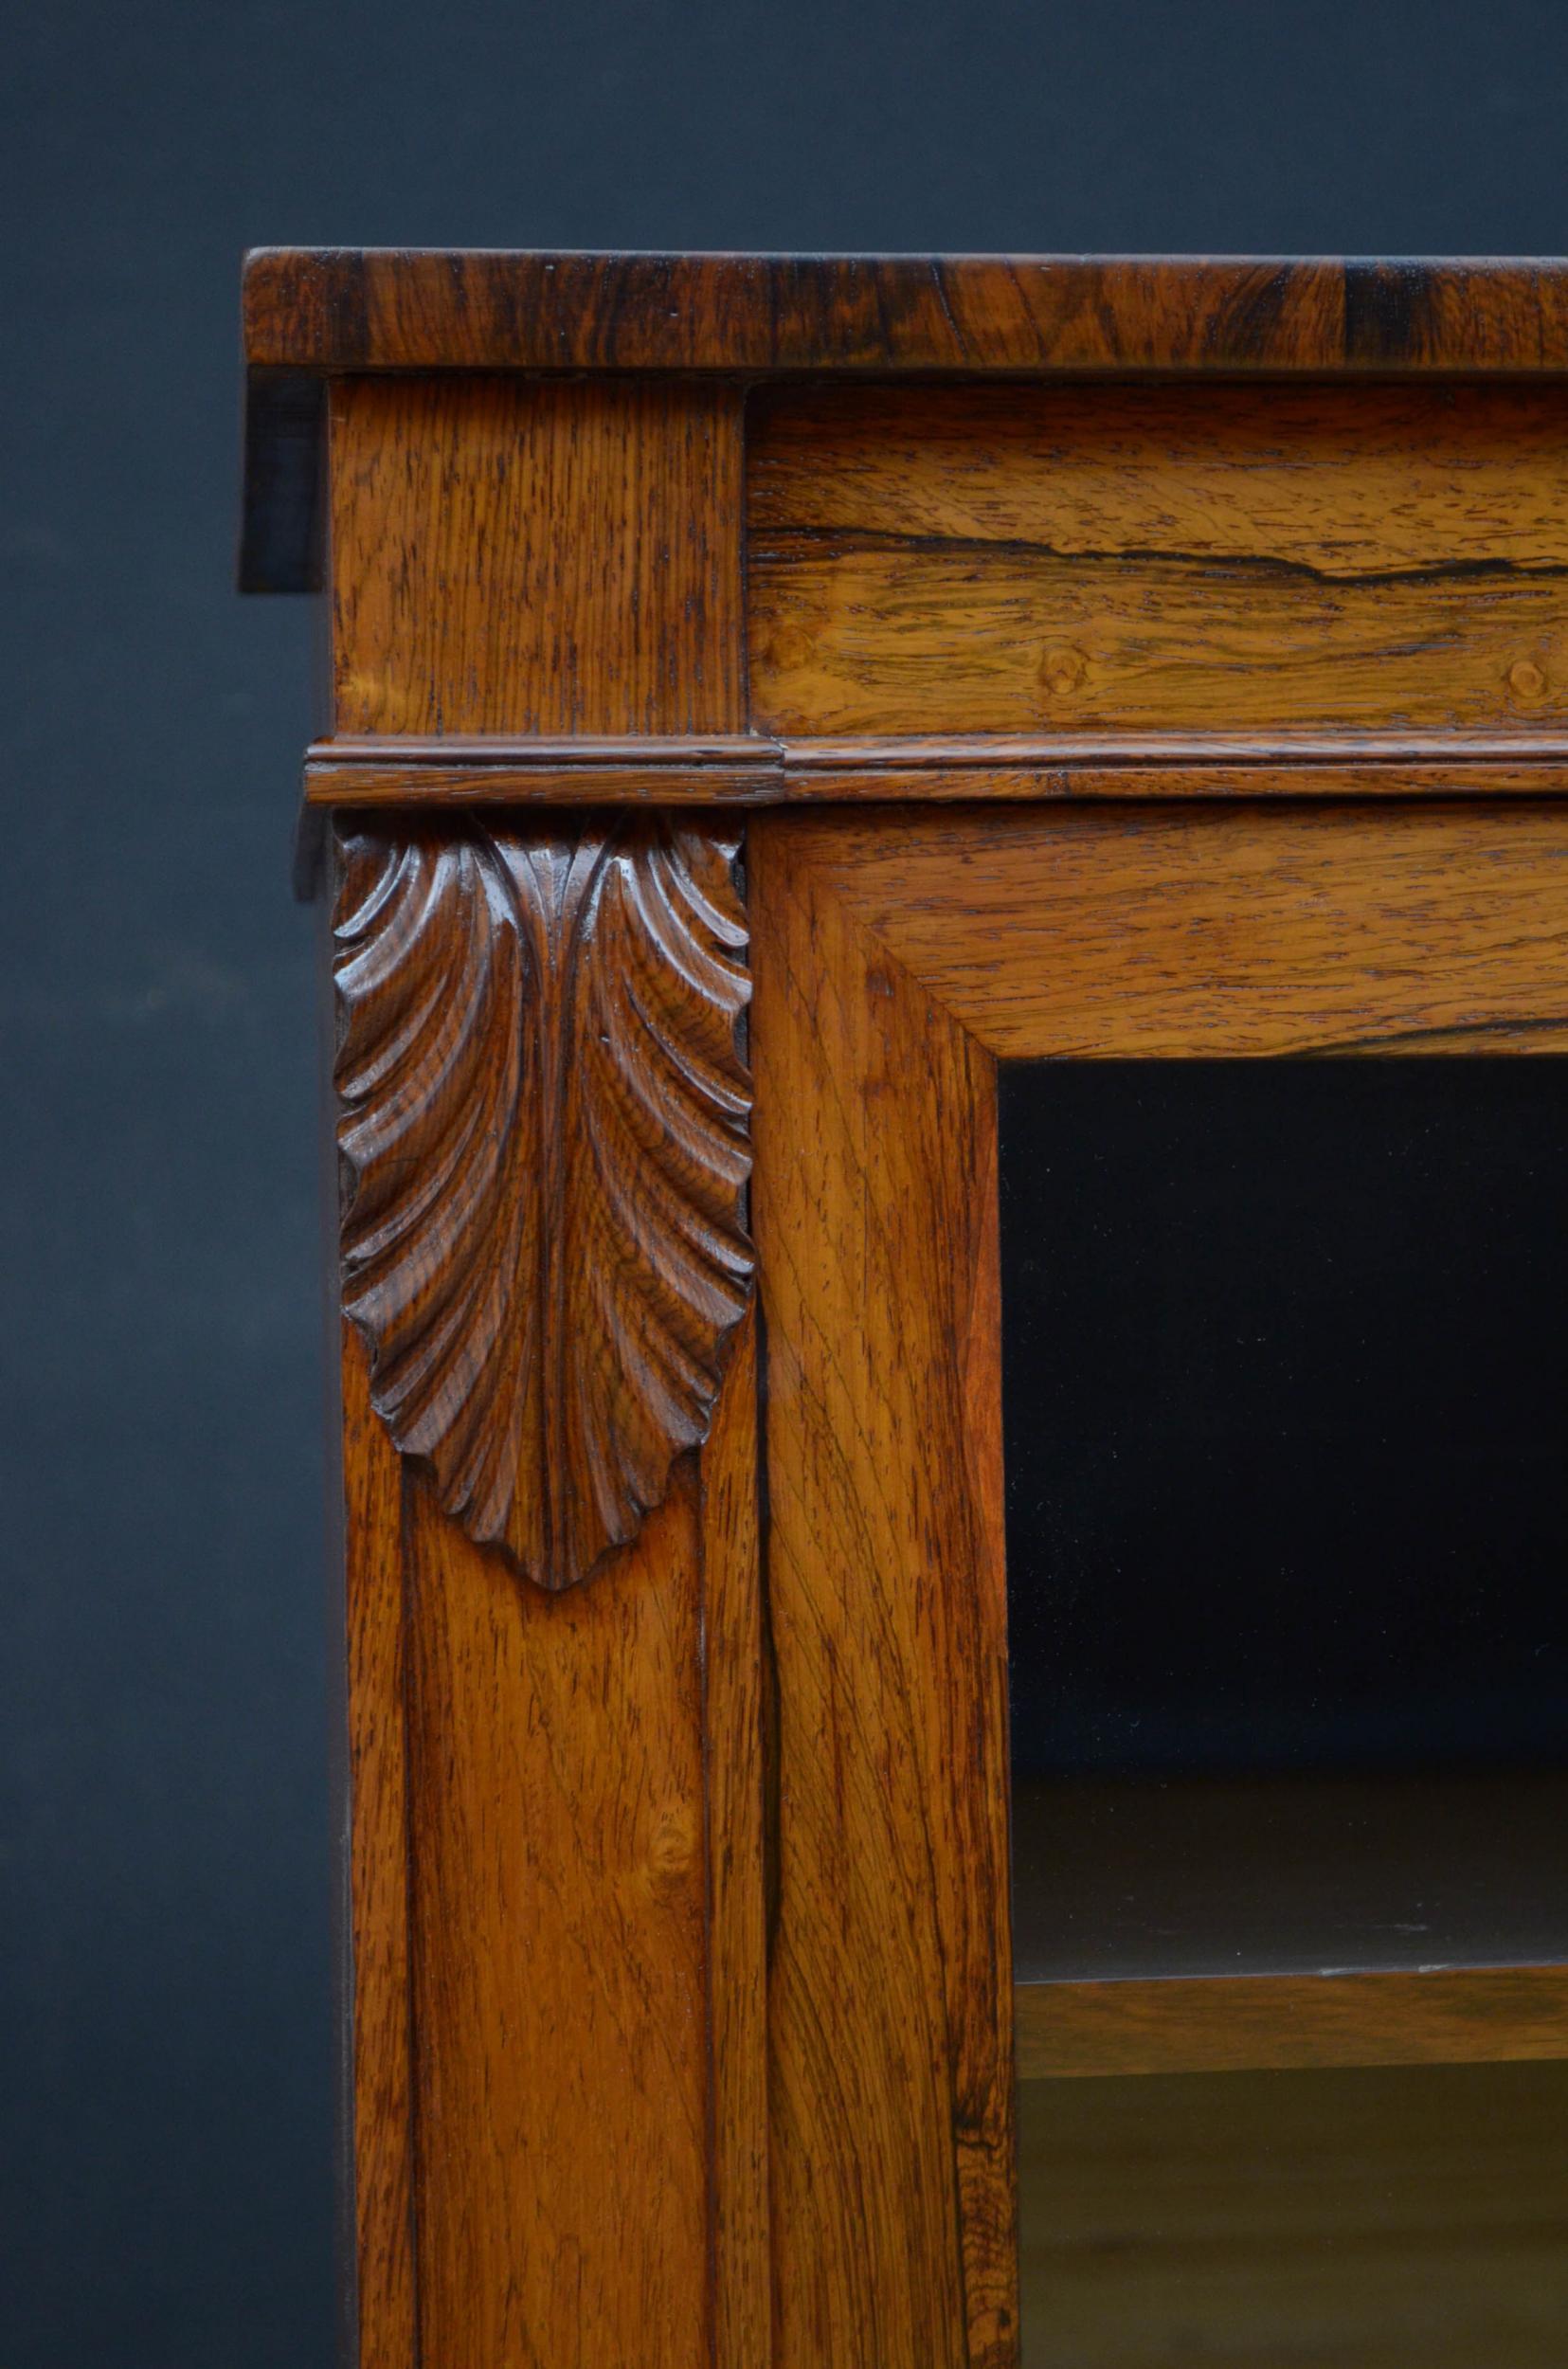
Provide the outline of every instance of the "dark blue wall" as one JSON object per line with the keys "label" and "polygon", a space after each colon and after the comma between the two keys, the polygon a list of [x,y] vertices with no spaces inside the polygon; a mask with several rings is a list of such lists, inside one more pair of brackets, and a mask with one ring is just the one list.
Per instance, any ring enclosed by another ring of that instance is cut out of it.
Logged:
{"label": "dark blue wall", "polygon": [[1,732],[14,817],[0,872],[5,1152],[0,1167],[5,1582],[0,1638],[0,2044],[3,2048],[0,2361],[18,2369],[315,2369],[331,2352],[329,1876],[311,925],[286,894],[294,783],[309,724],[310,623],[304,604],[238,602],[230,588],[236,471],[239,252],[253,242],[977,248],[1560,251],[1568,247],[1568,13],[1545,0],[1028,5],[572,0],[571,6],[53,1],[13,13],[0,79],[6,493]]}

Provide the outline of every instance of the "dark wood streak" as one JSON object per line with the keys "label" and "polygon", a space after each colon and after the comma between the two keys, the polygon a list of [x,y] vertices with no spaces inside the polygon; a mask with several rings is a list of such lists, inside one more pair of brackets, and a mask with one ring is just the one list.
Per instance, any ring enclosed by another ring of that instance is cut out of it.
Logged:
{"label": "dark wood streak", "polygon": [[735,1040],[748,988],[745,921],[730,877],[736,839],[666,817],[489,829],[477,821],[347,834],[336,927],[345,1310],[371,1349],[373,1404],[401,1450],[432,1465],[443,1506],[478,1543],[503,1547],[520,1570],[550,1591],[584,1580],[664,1496],[673,1459],[706,1439],[729,1338],[748,1298],[753,1257],[740,1221],[749,1165],[749,1084]]}
{"label": "dark wood streak", "polygon": [[800,526],[752,538],[749,554],[758,564],[784,563],[807,554],[828,559],[879,552],[933,556],[982,562],[995,556],[1092,570],[1142,570],[1151,566],[1192,572],[1209,583],[1246,584],[1249,578],[1296,580],[1313,585],[1367,588],[1402,585],[1537,581],[1568,577],[1568,561],[1521,561],[1506,557],[1455,558],[1372,570],[1362,567],[1333,569],[1271,552],[1194,551],[1131,543],[1113,549],[1058,548],[1038,537],[937,533],[919,534],[855,528]]}

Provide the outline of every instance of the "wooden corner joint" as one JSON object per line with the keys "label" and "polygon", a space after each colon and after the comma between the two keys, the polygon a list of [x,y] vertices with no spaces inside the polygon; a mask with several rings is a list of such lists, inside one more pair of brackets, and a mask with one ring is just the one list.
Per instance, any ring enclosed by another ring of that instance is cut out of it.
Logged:
{"label": "wooden corner joint", "polygon": [[343,1307],[370,1350],[373,1404],[401,1452],[428,1464],[446,1512],[543,1588],[560,1591],[589,1577],[664,1497],[675,1459],[706,1439],[730,1336],[749,1299],[754,1259],[745,1227],[751,1091],[737,1036],[749,994],[745,914],[734,881],[738,832],[664,812],[595,813],[531,822],[469,815],[339,827],[334,930]]}

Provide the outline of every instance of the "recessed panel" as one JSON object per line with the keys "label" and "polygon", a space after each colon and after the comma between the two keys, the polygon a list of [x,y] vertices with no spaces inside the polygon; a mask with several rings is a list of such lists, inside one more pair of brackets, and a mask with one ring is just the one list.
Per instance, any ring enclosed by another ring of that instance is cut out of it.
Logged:
{"label": "recessed panel", "polygon": [[1568,435],[1558,397],[1524,386],[1060,385],[777,389],[754,399],[748,424],[749,663],[753,722],[790,735],[986,733],[1125,736],[1338,731],[1552,732],[1568,721]]}

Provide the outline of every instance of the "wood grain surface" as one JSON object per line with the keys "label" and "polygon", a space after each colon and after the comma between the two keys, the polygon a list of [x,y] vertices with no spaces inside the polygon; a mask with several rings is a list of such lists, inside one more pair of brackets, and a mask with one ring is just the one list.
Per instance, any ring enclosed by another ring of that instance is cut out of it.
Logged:
{"label": "wood grain surface", "polygon": [[1355,387],[1323,386],[773,389],[753,403],[748,436],[748,621],[754,721],[774,733],[1236,732],[1558,732],[1568,713],[1568,438],[1550,394],[1519,385]]}
{"label": "wood grain surface", "polygon": [[701,733],[741,731],[740,394],[715,384],[427,378],[334,383],[331,409],[334,730],[350,732]]}
{"label": "wood grain surface", "polygon": [[887,257],[258,248],[245,259],[243,344],[252,370],[343,372],[424,370],[1050,372],[1054,371],[1560,371],[1568,367],[1568,304],[1564,264],[1551,261],[1154,256]]}
{"label": "wood grain surface", "polygon": [[1568,822],[1554,805],[1410,805],[1082,806],[767,817],[897,961],[994,1053],[1006,1058],[1235,1055],[1397,1049],[1493,1052],[1568,1045]]}
{"label": "wood grain surface", "polygon": [[766,1306],[767,1600],[778,1705],[775,1933],[769,1994],[776,2359],[783,2369],[1005,2369],[1016,2358],[1005,1710],[994,1089],[990,1058],[863,930],[787,817],[766,817],[749,835],[755,980],[752,1043],[758,1091],[755,1228]]}
{"label": "wood grain surface", "polygon": [[[395,1451],[370,1407],[366,1362],[351,1336],[345,1358],[354,1845],[354,1976],[360,2358],[379,2369],[403,2369],[416,2358],[486,2368],[545,2357],[585,2366],[608,2357],[685,2365],[729,2329],[727,2362],[762,2359],[749,2335],[765,2312],[759,1888],[760,1784],[753,1749],[734,1748],[756,1691],[746,1642],[757,1616],[751,1518],[753,1435],[748,1360],[736,1362],[696,1488],[689,1469],[609,1581],[561,1599],[520,1588],[505,1564],[466,1539],[410,1467],[398,1484]],[[726,2143],[711,2173],[711,2138],[723,2085]],[[709,1762],[707,1722],[730,1747]],[[604,1609],[550,1617],[599,1597]],[[704,1658],[708,1622],[723,1647]],[[416,2289],[422,2351],[411,2350]]]}
{"label": "wood grain surface", "polygon": [[704,1463],[703,1673],[705,1733],[705,1838],[709,1924],[710,2189],[713,2369],[767,2369],[772,2355],[766,2003],[766,1648],[761,1577],[756,1319],[754,1307],[742,1322]]}
{"label": "wood grain surface", "polygon": [[1515,381],[1353,383],[1286,383],[892,386],[826,384],[757,389],[748,407],[747,484],[750,530],[759,536],[812,533],[1043,546],[1065,559],[1118,552],[1134,520],[1145,548],[1241,564],[1261,556],[1329,578],[1358,578],[1461,563],[1561,570],[1568,516],[1568,425],[1553,390]]}
{"label": "wood grain surface", "polygon": [[1019,1983],[1015,1989],[1015,2034],[1019,2079],[1568,2058],[1568,1963],[1397,1972]]}

